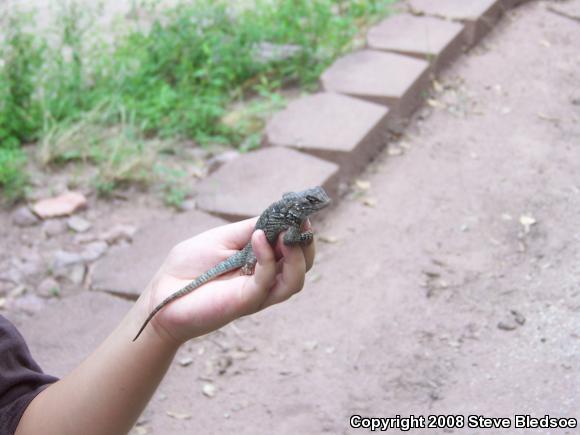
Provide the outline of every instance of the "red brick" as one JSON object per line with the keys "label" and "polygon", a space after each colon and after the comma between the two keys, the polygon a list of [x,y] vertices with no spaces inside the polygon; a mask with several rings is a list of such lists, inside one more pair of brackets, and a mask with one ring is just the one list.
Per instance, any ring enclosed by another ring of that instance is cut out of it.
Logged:
{"label": "red brick", "polygon": [[471,46],[477,43],[486,34],[491,30],[501,15],[503,9],[501,0],[407,0],[411,10],[416,13],[430,15],[460,21],[464,23],[466,28],[464,33],[467,45]]}
{"label": "red brick", "polygon": [[406,118],[422,103],[422,93],[428,88],[429,64],[425,61],[393,53],[382,52],[373,50],[362,50],[345,56],[339,59],[328,69],[324,72],[321,78],[322,84],[325,90],[345,94],[388,106],[394,118]]}
{"label": "red brick", "polygon": [[462,24],[432,17],[419,17],[407,14],[399,14],[388,18],[369,30],[367,37],[367,43],[370,48],[398,53],[415,57],[429,61],[436,74],[442,67],[455,59],[462,51],[464,40],[462,34],[464,28]]}
{"label": "red brick", "polygon": [[339,164],[341,179],[355,174],[364,168],[370,159],[374,157],[386,143],[386,139],[381,135],[385,131],[388,109],[379,105],[335,93],[321,93],[303,97],[290,103],[286,109],[273,116],[266,128],[266,141],[273,146],[291,147]]}
{"label": "red brick", "polygon": [[197,206],[203,210],[233,220],[241,219],[259,215],[263,210],[273,202],[279,200],[284,192],[302,190],[319,185],[324,187],[331,196],[336,196],[338,165],[290,149],[275,147],[270,147],[248,153],[222,166],[198,185]]}

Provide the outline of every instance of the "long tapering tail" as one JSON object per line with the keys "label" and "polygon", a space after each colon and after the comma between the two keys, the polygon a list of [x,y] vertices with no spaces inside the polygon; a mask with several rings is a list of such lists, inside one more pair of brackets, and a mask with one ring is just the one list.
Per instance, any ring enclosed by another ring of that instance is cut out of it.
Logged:
{"label": "long tapering tail", "polygon": [[136,341],[146,327],[156,314],[167,305],[177,299],[191,292],[205,283],[228,272],[239,268],[243,265],[245,257],[244,251],[239,251],[214,267],[201,275],[191,282],[186,286],[169,296],[159,304],[155,308],[149,315],[132,341]]}

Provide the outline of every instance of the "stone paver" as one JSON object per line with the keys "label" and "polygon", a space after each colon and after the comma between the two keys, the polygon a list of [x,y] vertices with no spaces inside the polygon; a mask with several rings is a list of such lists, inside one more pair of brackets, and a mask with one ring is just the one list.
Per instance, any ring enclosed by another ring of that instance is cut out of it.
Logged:
{"label": "stone paver", "polygon": [[325,90],[349,95],[388,106],[393,117],[408,117],[422,102],[421,94],[428,86],[429,64],[425,61],[397,54],[377,51],[369,49],[351,53],[339,59],[322,74],[321,81]]}
{"label": "stone paver", "polygon": [[318,185],[323,186],[331,196],[335,196],[338,178],[338,165],[287,148],[270,147],[246,154],[224,165],[198,185],[197,205],[203,210],[232,220],[250,217],[258,215],[269,205],[273,202],[280,199],[284,192],[301,190]]}
{"label": "stone paver", "polygon": [[407,0],[412,11],[416,13],[436,16],[454,20],[458,20],[464,23],[466,28],[464,33],[466,42],[469,46],[476,44],[484,35],[488,33],[500,17],[504,7],[501,0]]}
{"label": "stone paver", "polygon": [[138,297],[160,266],[171,248],[179,242],[214,227],[227,223],[219,218],[196,211],[175,215],[168,219],[153,221],[139,230],[134,237],[131,245],[112,250],[109,254],[96,264],[92,274],[91,289],[113,292],[128,296]]}
{"label": "stone paver", "polygon": [[575,2],[558,3],[548,6],[548,10],[557,14],[563,17],[577,21],[580,21],[580,2],[577,1]]}
{"label": "stone paver", "polygon": [[462,24],[427,16],[421,17],[405,14],[399,14],[388,18],[369,30],[367,37],[367,43],[370,48],[398,53],[417,57],[429,61],[435,73],[439,72],[442,67],[451,62],[462,52],[464,41],[462,34],[464,28]]}
{"label": "stone paver", "polygon": [[525,3],[529,2],[531,0],[501,0],[502,5],[505,10],[513,8]]}
{"label": "stone paver", "polygon": [[31,350],[33,357],[39,362],[46,373],[60,377],[71,371],[111,333],[131,307],[132,303],[115,297],[94,292],[84,292],[78,295],[55,301],[50,305],[45,307],[33,316],[11,315],[10,320],[14,322],[25,338]]}
{"label": "stone paver", "polygon": [[266,140],[271,145],[295,148],[324,159],[332,161],[340,165],[340,177],[344,178],[356,174],[373,158],[386,143],[386,139],[383,134],[389,110],[382,106],[343,95],[332,93],[319,93],[303,97],[290,103],[286,109],[274,115],[266,127]]}

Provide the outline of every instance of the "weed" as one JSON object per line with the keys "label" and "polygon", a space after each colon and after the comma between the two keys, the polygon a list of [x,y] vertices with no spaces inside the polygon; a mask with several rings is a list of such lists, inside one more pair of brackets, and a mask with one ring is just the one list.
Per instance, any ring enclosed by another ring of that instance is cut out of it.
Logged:
{"label": "weed", "polygon": [[41,49],[37,44],[34,37],[25,31],[24,27],[30,17],[22,15],[13,15],[6,18],[5,35],[4,44],[0,46],[0,148],[13,148],[24,142],[32,141],[37,137],[42,124],[40,107],[34,96],[36,91],[35,82],[40,67],[42,63]]}
{"label": "weed", "polygon": [[160,180],[160,186],[164,201],[166,205],[174,208],[179,209],[189,193],[185,184],[185,180],[187,175],[185,171],[173,168],[159,163],[155,168],[156,177]]}
{"label": "weed", "polygon": [[[97,173],[93,183],[100,193],[107,194],[121,184],[160,181],[167,201],[175,206],[186,197],[174,172],[155,169],[154,161],[162,140],[176,143],[182,139],[193,139],[200,145],[215,143],[234,145],[245,151],[260,146],[260,133],[267,115],[285,104],[279,92],[288,85],[298,85],[307,90],[315,88],[320,73],[338,56],[356,43],[356,35],[369,23],[386,13],[391,0],[254,0],[249,7],[235,7],[227,0],[199,0],[180,4],[166,11],[150,11],[156,17],[145,30],[138,25],[129,26],[110,44],[102,38],[88,40],[93,12],[83,9],[74,1],[64,3],[53,34],[44,40],[25,28],[31,17],[13,15],[3,23],[4,42],[0,49],[0,167],[0,185],[8,196],[15,197],[24,192],[25,178],[22,173],[27,157],[17,148],[23,143],[38,140],[38,160],[45,165],[58,165],[73,161],[94,165]],[[131,14],[137,16],[138,5],[134,2]]]}
{"label": "weed", "polygon": [[18,148],[0,148],[0,185],[2,188],[4,198],[9,204],[21,198],[24,194],[28,179],[25,172],[26,156],[24,152]]}

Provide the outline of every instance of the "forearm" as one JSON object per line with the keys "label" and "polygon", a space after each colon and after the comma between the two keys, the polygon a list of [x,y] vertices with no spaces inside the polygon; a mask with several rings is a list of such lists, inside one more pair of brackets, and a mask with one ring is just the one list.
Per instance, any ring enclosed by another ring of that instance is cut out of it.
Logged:
{"label": "forearm", "polygon": [[126,434],[133,425],[148,402],[167,370],[177,350],[177,345],[160,338],[152,327],[146,331],[138,341],[132,343],[132,339],[147,313],[143,303],[139,300],[111,335],[79,366],[72,372],[40,393],[31,403],[25,412],[18,427],[16,435],[35,435],[40,433],[48,435],[107,435]]}

